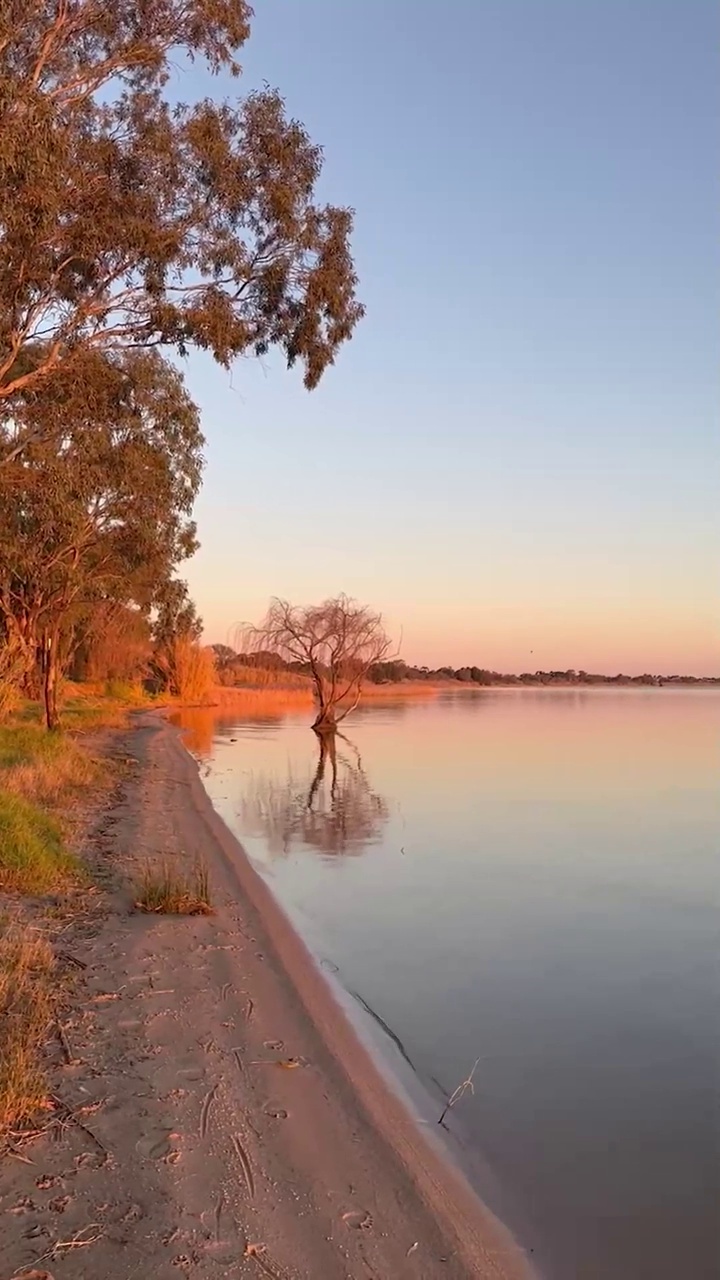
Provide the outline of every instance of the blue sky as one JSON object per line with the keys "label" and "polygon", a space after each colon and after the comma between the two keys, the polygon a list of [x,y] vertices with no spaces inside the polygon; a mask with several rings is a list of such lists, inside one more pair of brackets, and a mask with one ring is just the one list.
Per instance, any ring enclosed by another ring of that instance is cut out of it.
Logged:
{"label": "blue sky", "polygon": [[[408,660],[500,667],[720,671],[717,642],[718,191],[715,106],[720,67],[720,7],[712,0],[455,0],[440,6],[421,0],[257,0],[253,35],[245,50],[243,88],[269,81],[326,151],[321,196],[356,208],[355,254],[368,315],[318,390],[309,395],[277,359],[238,363],[230,376],[195,354],[186,363],[187,382],[202,407],[209,465],[197,512],[202,547],[186,573],[211,640],[227,640],[235,622],[257,618],[273,593],[307,603],[344,589],[383,611]],[[190,71],[180,93],[237,94],[237,82],[209,81]]]}

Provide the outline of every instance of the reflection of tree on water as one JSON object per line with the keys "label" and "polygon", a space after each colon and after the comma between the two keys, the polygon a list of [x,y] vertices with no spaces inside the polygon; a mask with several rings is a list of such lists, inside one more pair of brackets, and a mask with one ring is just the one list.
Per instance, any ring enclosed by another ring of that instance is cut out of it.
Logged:
{"label": "reflection of tree on water", "polygon": [[[319,756],[313,777],[301,780],[290,771],[285,781],[256,776],[250,783],[242,804],[243,822],[250,834],[262,835],[267,839],[270,853],[281,856],[290,853],[294,843],[305,844],[325,856],[360,855],[367,845],[376,841],[388,816],[387,804],[371,787],[356,748],[343,734],[318,735]],[[338,739],[347,745],[345,751],[339,746]]]}

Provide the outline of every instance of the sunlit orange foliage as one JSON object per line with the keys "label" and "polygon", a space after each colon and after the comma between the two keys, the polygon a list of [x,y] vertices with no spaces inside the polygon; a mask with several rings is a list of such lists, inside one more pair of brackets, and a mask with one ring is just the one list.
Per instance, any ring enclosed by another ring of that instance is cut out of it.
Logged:
{"label": "sunlit orange foliage", "polygon": [[171,641],[162,656],[162,665],[166,672],[170,692],[184,703],[205,703],[212,702],[216,684],[216,676],[214,656],[211,648],[201,646],[186,636],[179,636]]}
{"label": "sunlit orange foliage", "polygon": [[234,662],[228,669],[227,675],[231,683],[223,686],[231,690],[236,687],[243,689],[296,690],[311,690],[312,683],[309,677],[294,672],[281,669],[273,669]]}

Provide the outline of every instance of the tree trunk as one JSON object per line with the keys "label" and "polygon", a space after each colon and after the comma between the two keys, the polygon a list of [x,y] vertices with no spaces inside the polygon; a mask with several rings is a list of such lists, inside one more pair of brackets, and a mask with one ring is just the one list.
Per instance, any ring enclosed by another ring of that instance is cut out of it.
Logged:
{"label": "tree trunk", "polygon": [[335,732],[335,718],[334,703],[326,688],[323,674],[315,665],[311,664],[313,678],[315,683],[318,708],[318,713],[312,727],[319,734]]}
{"label": "tree trunk", "polygon": [[46,725],[48,730],[53,730],[59,727],[59,719],[57,709],[57,668],[58,664],[57,641],[57,635],[51,635],[46,638],[46,643],[44,659],[44,700]]}
{"label": "tree trunk", "polygon": [[336,730],[336,723],[334,709],[332,705],[327,705],[321,708],[312,726],[316,733],[321,734],[333,734]]}

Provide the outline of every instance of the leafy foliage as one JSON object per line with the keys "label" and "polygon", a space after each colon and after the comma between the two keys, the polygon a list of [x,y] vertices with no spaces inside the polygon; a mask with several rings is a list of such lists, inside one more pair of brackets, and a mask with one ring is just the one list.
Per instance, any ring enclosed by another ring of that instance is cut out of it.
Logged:
{"label": "leafy foliage", "polygon": [[213,72],[239,73],[238,56],[249,34],[250,8],[243,0],[77,0],[40,0],[30,6],[9,0],[0,7],[0,397],[13,417],[19,396],[63,368],[65,395],[73,379],[82,383],[87,353],[166,345],[184,354],[192,345],[209,351],[224,367],[241,354],[263,355],[277,345],[290,365],[301,363],[306,387],[314,387],[362,315],[349,245],[353,217],[350,210],[314,201],[323,155],[298,122],[287,118],[282,97],[269,88],[234,103],[206,100],[172,106],[167,93],[173,63],[200,60]]}
{"label": "leafy foliage", "polygon": [[[83,383],[76,382],[75,371],[63,368],[28,395],[22,413],[30,442],[13,465],[0,473],[0,618],[7,638],[22,642],[32,660],[42,646],[45,671],[55,685],[59,668],[67,662],[90,614],[129,603],[147,612],[169,591],[175,565],[195,550],[195,527],[189,513],[200,484],[203,440],[196,411],[177,370],[154,351],[129,351],[113,355],[91,350],[82,355]],[[48,724],[54,718],[48,705]]]}

